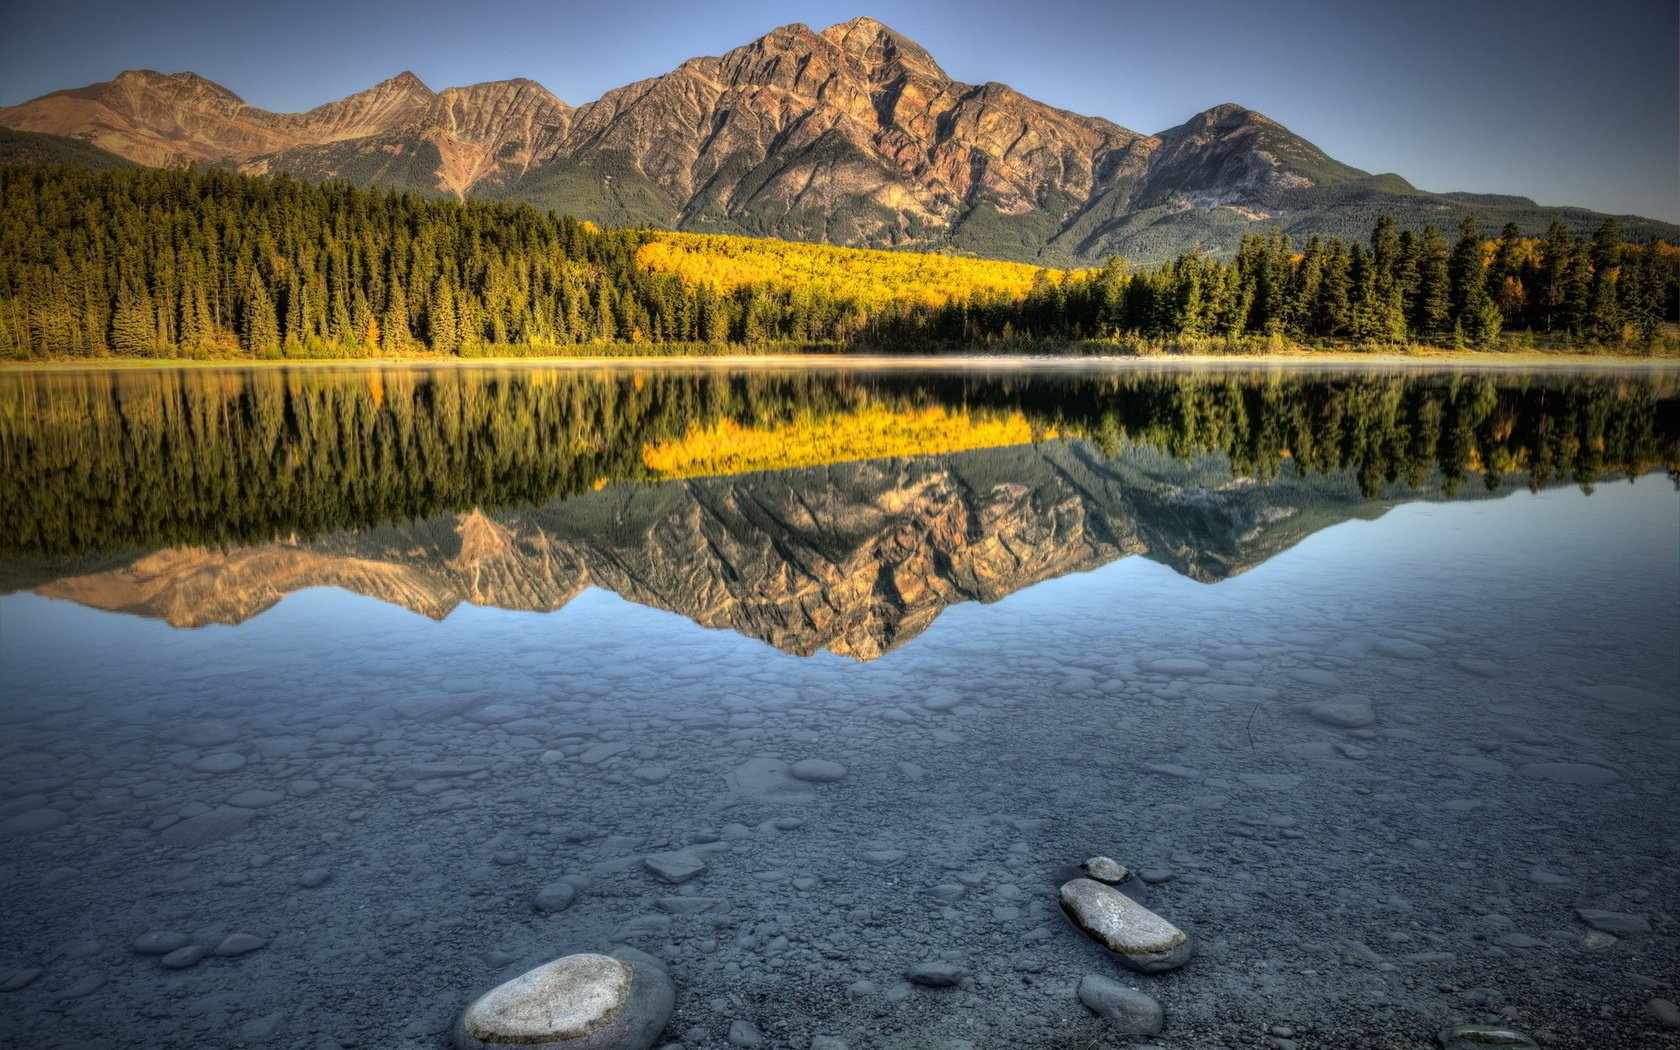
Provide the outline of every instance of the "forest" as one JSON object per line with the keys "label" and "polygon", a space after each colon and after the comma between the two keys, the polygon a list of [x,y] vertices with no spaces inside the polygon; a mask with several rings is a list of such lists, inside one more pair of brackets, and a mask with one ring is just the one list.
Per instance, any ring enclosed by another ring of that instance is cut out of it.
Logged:
{"label": "forest", "polygon": [[831,350],[1002,350],[1042,347],[1120,352],[1263,352],[1298,347],[1562,348],[1637,353],[1680,353],[1680,250],[1662,243],[1625,244],[1612,219],[1589,238],[1557,226],[1537,240],[1508,227],[1491,240],[1466,216],[1451,241],[1432,226],[1413,232],[1381,218],[1366,244],[1314,239],[1297,246],[1279,231],[1249,236],[1230,260],[1192,252],[1156,268],[1135,270],[1118,258],[1093,271],[1057,271],[984,260],[597,227],[523,205],[447,200],[211,170],[117,170],[97,173],[37,166],[0,167],[0,357],[23,360],[101,357],[239,359],[715,353],[818,346]]}
{"label": "forest", "polygon": [[1088,453],[1113,458],[1139,445],[1183,459],[1218,455],[1236,478],[1347,474],[1367,499],[1399,487],[1452,494],[1473,480],[1491,490],[1518,480],[1536,490],[1565,480],[1584,486],[1664,468],[1680,479],[1680,388],[1670,376],[1583,377],[1374,375],[1327,377],[1163,373],[1045,374],[1027,383],[1008,373],[894,373],[845,370],[639,371],[628,377],[596,370],[518,368],[429,369],[377,367],[350,369],[68,370],[0,386],[0,555],[82,556],[123,549],[252,543],[292,534],[307,537],[470,510],[535,505],[612,484],[812,466],[865,458],[924,455],[1050,439],[1086,443]]}

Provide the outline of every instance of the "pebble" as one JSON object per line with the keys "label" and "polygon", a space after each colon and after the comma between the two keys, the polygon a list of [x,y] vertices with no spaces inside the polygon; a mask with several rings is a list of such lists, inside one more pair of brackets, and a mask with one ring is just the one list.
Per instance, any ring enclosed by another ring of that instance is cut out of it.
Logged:
{"label": "pebble", "polygon": [[243,755],[232,752],[223,752],[206,756],[193,762],[191,768],[199,772],[215,774],[223,774],[237,771],[244,768],[247,762]]}
{"label": "pebble", "polygon": [[1375,715],[1368,697],[1356,694],[1346,694],[1315,704],[1309,708],[1309,714],[1316,721],[1328,726],[1339,728],[1361,728],[1372,725],[1375,721]]}
{"label": "pebble", "polygon": [[185,848],[194,848],[217,842],[232,836],[243,830],[255,816],[251,810],[237,807],[222,807],[206,813],[190,817],[166,828],[159,833],[159,841],[166,845]]}
{"label": "pebble", "polygon": [[1077,989],[1078,998],[1091,1011],[1114,1025],[1117,1035],[1154,1035],[1161,1032],[1164,1022],[1164,1013],[1157,1000],[1145,993],[1125,986],[1105,976],[1093,974],[1082,977]]}
{"label": "pebble", "polygon": [[165,955],[178,950],[190,943],[190,939],[186,934],[175,931],[153,931],[141,935],[134,940],[132,946],[136,953],[146,955]]}
{"label": "pebble", "polygon": [[730,1046],[754,1048],[765,1046],[765,1038],[762,1032],[750,1021],[743,1019],[736,1019],[731,1022],[727,1037]]}
{"label": "pebble", "polygon": [[844,779],[849,771],[840,763],[821,759],[807,759],[794,762],[790,768],[791,775],[798,780],[813,783],[830,783]]}
{"label": "pebble", "polygon": [[45,972],[43,968],[33,967],[14,970],[0,980],[0,993],[7,993],[19,991],[33,983]]}
{"label": "pebble", "polygon": [[1596,930],[1606,933],[1618,935],[1641,934],[1650,932],[1649,920],[1643,915],[1614,912],[1589,908],[1576,908],[1576,915],[1582,922]]}
{"label": "pebble", "polygon": [[230,957],[246,954],[266,946],[268,940],[250,934],[242,933],[234,933],[223,939],[217,946],[214,951],[217,956]]}
{"label": "pebble", "polygon": [[1489,1047],[1509,1047],[1538,1049],[1539,1044],[1522,1032],[1505,1026],[1477,1024],[1459,1024],[1441,1030],[1438,1036],[1443,1050],[1485,1050]]}
{"label": "pebble", "polygon": [[1194,951],[1192,941],[1173,924],[1114,888],[1092,880],[1080,878],[1069,881],[1060,888],[1059,898],[1064,912],[1086,934],[1118,954],[1127,965],[1146,973],[1156,973],[1178,968],[1188,961]]}
{"label": "pebble", "polygon": [[1099,855],[1088,859],[1080,865],[1088,877],[1096,881],[1112,885],[1124,884],[1133,877],[1130,871],[1111,858]]}
{"label": "pebble", "polygon": [[958,986],[965,975],[965,970],[955,964],[942,961],[929,961],[913,965],[906,972],[907,979],[913,983],[921,986],[940,988]]}
{"label": "pebble", "polygon": [[202,945],[188,945],[166,955],[160,960],[162,966],[169,969],[184,969],[192,967],[202,960],[208,953],[208,949]]}
{"label": "pebble", "polygon": [[706,871],[706,864],[695,854],[685,851],[673,851],[653,854],[644,858],[644,865],[666,882],[675,885],[687,882]]}
{"label": "pebble", "polygon": [[322,867],[307,870],[300,874],[296,881],[298,886],[305,888],[317,888],[328,882],[332,876],[332,870]]}
{"label": "pebble", "polygon": [[1652,998],[1647,1004],[1648,1012],[1665,1026],[1672,1028],[1680,1028],[1680,1007],[1673,1001],[1663,998]]}
{"label": "pebble", "polygon": [[555,882],[539,888],[533,898],[533,904],[536,910],[545,914],[553,914],[561,912],[570,907],[576,899],[577,891],[573,885],[565,882]]}

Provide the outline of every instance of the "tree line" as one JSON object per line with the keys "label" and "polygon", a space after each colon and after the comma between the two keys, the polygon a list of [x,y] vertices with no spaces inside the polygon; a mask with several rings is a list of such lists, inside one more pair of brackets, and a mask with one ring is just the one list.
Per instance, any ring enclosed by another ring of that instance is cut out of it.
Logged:
{"label": "tree line", "polygon": [[1680,320],[1680,250],[1659,241],[1643,245],[1624,244],[1615,219],[1607,219],[1592,237],[1577,237],[1555,222],[1544,239],[1527,239],[1510,223],[1495,241],[1486,241],[1473,216],[1464,219],[1450,244],[1433,225],[1415,234],[1385,216],[1378,219],[1368,244],[1313,237],[1299,251],[1281,230],[1245,236],[1230,261],[1192,252],[1153,269],[1132,272],[1118,259],[1099,269],[1058,275],[1043,272],[1025,296],[1015,299],[984,293],[953,300],[935,310],[901,314],[882,339],[896,342],[914,336],[948,343],[981,343],[998,339],[1072,340],[1144,337],[1226,341],[1257,337],[1276,343],[1333,340],[1365,345],[1416,343],[1447,348],[1496,347],[1504,331],[1547,333],[1574,345],[1635,346],[1653,341],[1664,324]]}
{"label": "tree line", "polygon": [[23,359],[102,356],[246,358],[564,353],[570,348],[623,344],[653,349],[681,344],[757,346],[787,341],[905,350],[1042,341],[1160,339],[1495,346],[1504,330],[1550,333],[1573,344],[1636,345],[1658,338],[1663,324],[1680,319],[1680,251],[1666,244],[1624,245],[1612,219],[1587,239],[1556,225],[1544,239],[1526,239],[1511,225],[1490,243],[1468,218],[1451,244],[1431,226],[1416,234],[1383,217],[1366,244],[1313,238],[1298,250],[1280,230],[1246,237],[1232,260],[1192,252],[1156,268],[1133,271],[1118,259],[1092,271],[1026,271],[1017,265],[914,255],[869,280],[870,254],[823,246],[758,246],[739,238],[662,239],[655,231],[607,230],[523,205],[447,200],[211,170],[127,170],[91,173],[62,168],[0,167],[0,356]]}
{"label": "tree line", "polygon": [[[1138,445],[1184,459],[1219,456],[1230,477],[1348,476],[1366,498],[1403,490],[1453,493],[1475,476],[1491,490],[1519,477],[1534,487],[1680,469],[1680,390],[1666,377],[1306,376],[1094,374],[1021,377],[965,372],[908,375],[830,370],[722,372],[654,370],[634,374],[522,368],[423,369],[373,367],[356,369],[79,371],[9,377],[0,387],[0,555],[81,557],[124,549],[257,543],[294,533],[305,537],[472,510],[537,505],[609,484],[661,481],[660,450],[700,433],[775,433],[791,424],[852,437],[897,415],[910,435],[933,409],[986,424],[1025,419],[1028,433],[1004,435],[1010,444],[1053,433],[1111,459]],[[813,458],[792,444],[737,468],[757,471],[889,453],[848,440]],[[964,446],[937,431],[913,451],[933,455]]]}

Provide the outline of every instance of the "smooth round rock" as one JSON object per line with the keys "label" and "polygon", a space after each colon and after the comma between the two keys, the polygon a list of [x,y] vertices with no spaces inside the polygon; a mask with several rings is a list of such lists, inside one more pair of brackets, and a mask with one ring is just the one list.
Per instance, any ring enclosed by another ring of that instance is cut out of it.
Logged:
{"label": "smooth round rock", "polygon": [[1118,1034],[1131,1035],[1152,1035],[1160,1033],[1164,1024],[1164,1013],[1161,1006],[1153,997],[1104,976],[1092,974],[1081,979],[1077,992],[1080,1001],[1095,1014],[1114,1025]]}
{"label": "smooth round rock", "polygon": [[1083,862],[1080,867],[1090,879],[1112,885],[1122,884],[1133,879],[1133,873],[1113,859],[1105,856],[1095,856]]}
{"label": "smooth round rock", "polygon": [[567,1050],[647,1050],[655,1044],[671,1015],[675,995],[668,976],[652,957],[623,948],[612,956],[590,953],[566,956],[538,967],[483,994],[469,1006],[455,1025],[454,1042],[462,1050],[505,1050],[509,1048],[563,1048]]}
{"label": "smooth round rock", "polygon": [[1522,1032],[1504,1026],[1473,1024],[1460,1024],[1440,1030],[1438,1038],[1444,1050],[1486,1050],[1490,1047],[1512,1047],[1538,1050],[1539,1044]]}
{"label": "smooth round rock", "polygon": [[1159,973],[1182,966],[1193,954],[1193,944],[1188,936],[1171,923],[1112,887],[1090,879],[1070,880],[1061,887],[1059,896],[1062,909],[1082,931],[1117,954],[1128,966],[1146,973]]}
{"label": "smooth round rock", "polygon": [[554,914],[565,910],[575,901],[577,890],[569,883],[557,882],[539,888],[534,896],[533,903],[536,910],[545,914]]}
{"label": "smooth round rock", "polygon": [[791,775],[798,780],[815,783],[825,783],[836,782],[844,778],[849,770],[841,763],[820,759],[805,759],[792,764],[790,771]]}

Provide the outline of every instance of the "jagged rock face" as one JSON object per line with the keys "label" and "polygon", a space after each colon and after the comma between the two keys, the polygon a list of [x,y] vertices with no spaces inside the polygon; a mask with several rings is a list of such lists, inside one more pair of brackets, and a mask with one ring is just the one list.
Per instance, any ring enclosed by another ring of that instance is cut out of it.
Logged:
{"label": "jagged rock face", "polygon": [[[997,83],[970,85],[952,80],[923,48],[878,22],[862,17],[818,32],[795,23],[720,56],[689,59],[668,74],[625,86],[575,110],[530,80],[511,80],[432,92],[410,72],[303,114],[267,113],[191,73],[126,72],[114,80],[0,109],[0,126],[80,138],[142,164],[210,163],[423,191],[525,200],[593,220],[872,246],[905,245],[1056,264],[1097,262],[1113,252],[1149,262],[1189,247],[1228,248],[1255,223],[1281,222],[1291,233],[1364,236],[1375,207],[1410,224],[1453,222],[1469,198],[1419,192],[1397,176],[1373,176],[1335,161],[1273,120],[1236,105],[1220,105],[1158,135],[1143,136],[1109,121],[1055,109]],[[1528,201],[1475,200],[1489,229],[1510,217],[1537,234],[1554,215],[1583,230],[1595,224],[1591,213],[1541,209]],[[1664,224],[1643,223],[1651,235],[1674,235]]]}
{"label": "jagged rock face", "polygon": [[[801,656],[821,650],[871,660],[923,632],[950,604],[994,601],[1035,583],[1142,553],[1199,580],[1212,581],[1241,571],[1301,539],[1288,498],[1247,481],[1211,490],[1161,480],[1158,472],[1184,473],[1147,454],[1107,461],[1088,445],[1050,444],[609,489],[527,511],[475,512],[418,523],[219,551],[185,548],[143,554],[116,568],[72,569],[32,589],[49,597],[164,619],[177,627],[241,622],[296,590],[335,585],[440,619],[462,602],[520,610],[553,611],[592,585],[631,601],[673,611],[707,627],[728,628]],[[1362,512],[1356,494],[1340,517]]]}

